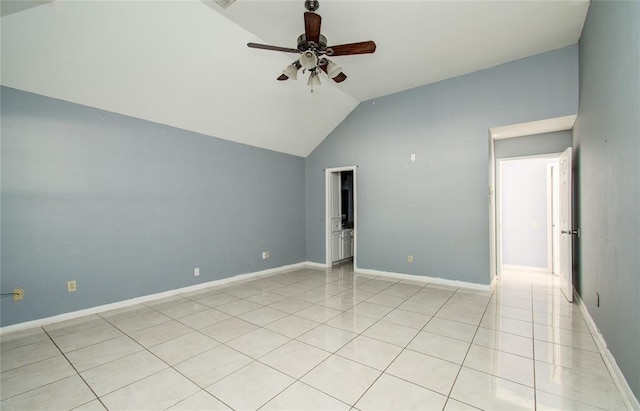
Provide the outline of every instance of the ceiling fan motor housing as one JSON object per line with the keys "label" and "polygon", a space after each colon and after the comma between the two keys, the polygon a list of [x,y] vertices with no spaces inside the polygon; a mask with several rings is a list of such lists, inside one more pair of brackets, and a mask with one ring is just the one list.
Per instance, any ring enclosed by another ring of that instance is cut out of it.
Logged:
{"label": "ceiling fan motor housing", "polygon": [[319,8],[319,4],[318,0],[305,0],[305,8],[309,11],[313,12],[317,10]]}
{"label": "ceiling fan motor housing", "polygon": [[319,51],[324,51],[327,46],[327,40],[325,36],[321,35],[319,36],[319,40],[320,44],[315,44],[312,46],[310,42],[307,41],[305,32],[298,37],[297,42],[297,47],[301,52],[309,49],[314,48]]}

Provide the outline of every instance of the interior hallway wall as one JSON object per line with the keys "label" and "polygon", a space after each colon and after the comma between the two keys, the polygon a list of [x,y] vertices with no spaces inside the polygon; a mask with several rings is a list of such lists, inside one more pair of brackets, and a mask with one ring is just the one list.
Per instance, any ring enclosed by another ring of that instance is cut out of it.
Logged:
{"label": "interior hallway wall", "polygon": [[[489,224],[488,193],[489,169],[488,128],[576,114],[578,97],[578,50],[576,45],[361,103],[311,154],[306,160],[306,230],[307,260],[325,264],[325,231],[324,168],[357,165],[357,261],[360,268],[444,278],[482,284],[489,284]],[[413,255],[414,263],[407,263],[407,255]],[[416,162],[410,160],[410,154],[416,154]]]}
{"label": "interior hallway wall", "polygon": [[[575,227],[580,227],[578,269],[578,291],[637,398],[640,397],[640,261],[640,115],[640,1],[604,2],[596,1],[591,3],[580,42],[580,109],[574,132],[574,147],[576,164],[578,217]],[[596,291],[600,296],[600,307],[596,306]]]}
{"label": "interior hallway wall", "polygon": [[[2,298],[0,325],[4,326],[242,274],[305,261],[304,212],[304,159],[248,146],[7,88],[1,88],[1,282],[3,291],[24,287],[25,300],[15,303],[9,298]],[[77,280],[77,292],[67,293],[68,280]],[[262,261],[261,252],[269,250],[270,258]],[[194,267],[200,267],[200,277],[194,277]]]}

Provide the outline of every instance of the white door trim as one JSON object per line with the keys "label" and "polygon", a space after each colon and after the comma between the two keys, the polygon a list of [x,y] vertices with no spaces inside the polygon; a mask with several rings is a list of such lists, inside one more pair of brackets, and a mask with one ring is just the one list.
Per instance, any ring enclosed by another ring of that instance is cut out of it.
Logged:
{"label": "white door trim", "polygon": [[354,271],[357,267],[357,240],[358,242],[357,227],[358,211],[357,204],[357,166],[347,166],[343,167],[329,168],[325,169],[325,251],[325,267],[332,267],[331,244],[331,235],[332,231],[331,224],[331,210],[332,202],[331,177],[332,173],[346,171],[353,171],[353,188],[354,210],[354,227],[353,232],[354,250],[353,259]]}

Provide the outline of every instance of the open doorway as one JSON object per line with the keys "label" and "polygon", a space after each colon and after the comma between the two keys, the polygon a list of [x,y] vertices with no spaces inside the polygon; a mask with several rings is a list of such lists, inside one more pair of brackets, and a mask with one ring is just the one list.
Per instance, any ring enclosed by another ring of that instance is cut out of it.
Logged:
{"label": "open doorway", "polygon": [[356,267],[357,221],[356,166],[325,169],[326,227],[326,266],[330,266],[353,260],[354,269]]}
{"label": "open doorway", "polygon": [[559,154],[550,155],[499,159],[496,167],[497,195],[497,263],[498,273],[508,271],[548,273],[557,273],[557,260],[559,252],[558,207],[558,168]]}

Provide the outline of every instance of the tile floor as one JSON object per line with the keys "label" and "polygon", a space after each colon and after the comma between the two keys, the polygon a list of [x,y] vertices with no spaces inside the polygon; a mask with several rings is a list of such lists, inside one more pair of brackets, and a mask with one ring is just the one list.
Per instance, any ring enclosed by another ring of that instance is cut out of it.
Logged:
{"label": "tile floor", "polygon": [[475,410],[554,410],[620,410],[626,408],[577,307],[566,302],[550,276],[506,273],[493,292],[488,292],[354,274],[349,264],[329,270],[303,269],[248,281],[210,288],[4,336],[1,342],[1,406],[3,410],[67,409],[90,410],[227,410]]}

